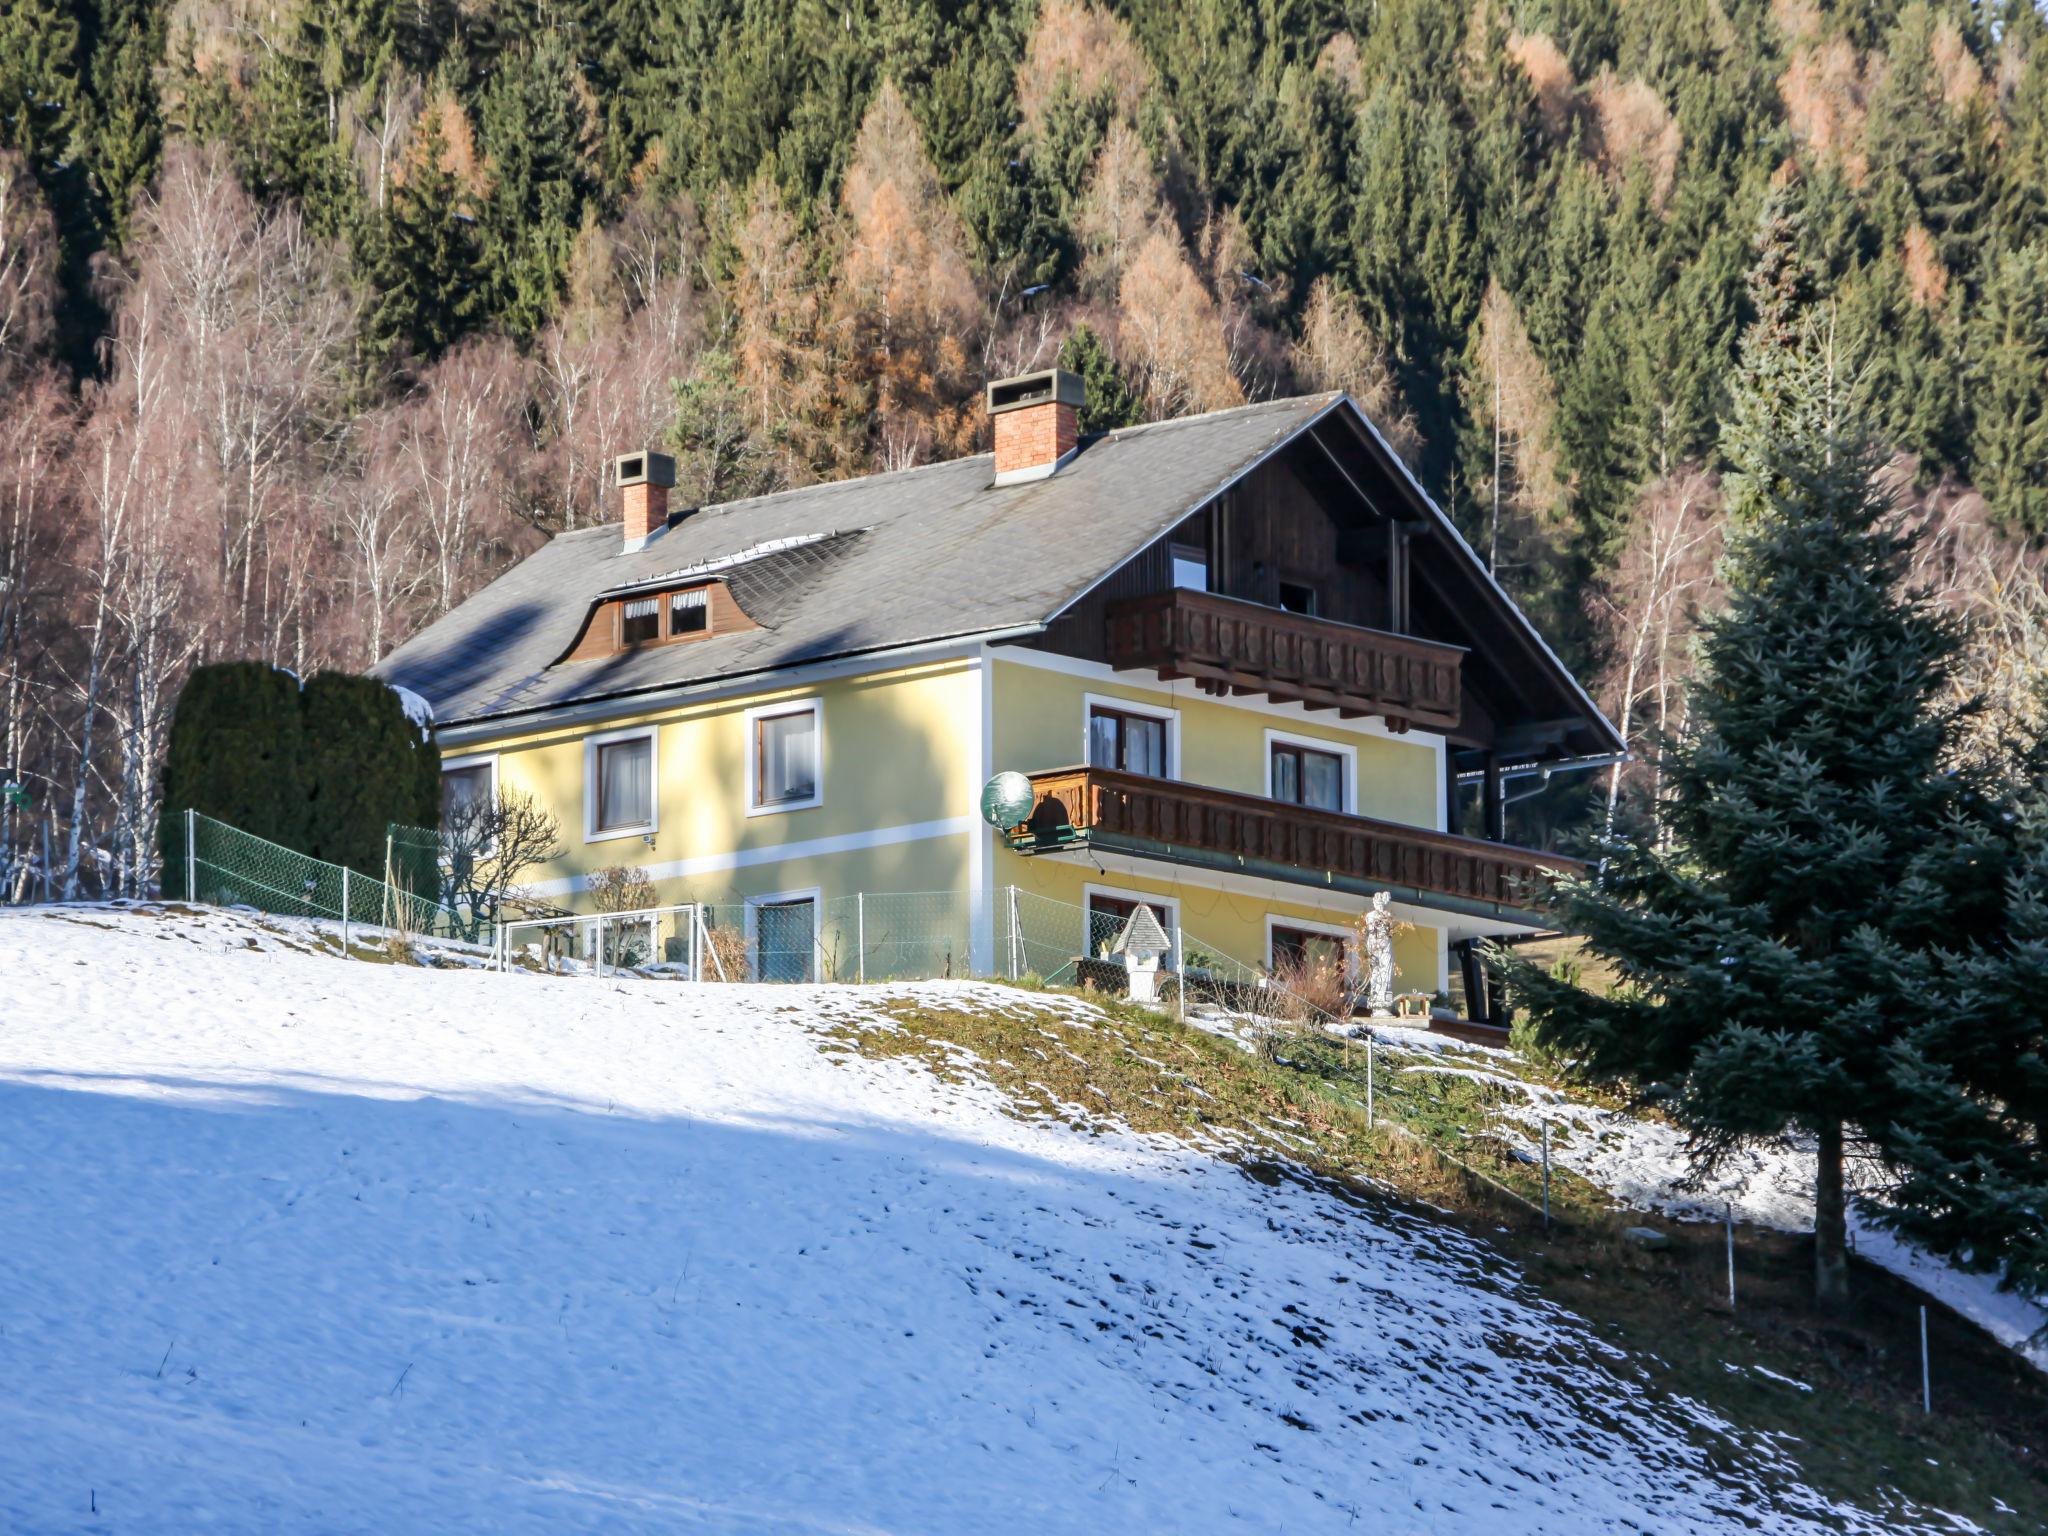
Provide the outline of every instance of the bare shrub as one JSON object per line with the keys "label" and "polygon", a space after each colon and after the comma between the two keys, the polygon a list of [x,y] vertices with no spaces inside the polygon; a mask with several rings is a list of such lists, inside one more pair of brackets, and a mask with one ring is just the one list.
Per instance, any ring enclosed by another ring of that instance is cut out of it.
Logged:
{"label": "bare shrub", "polygon": [[444,900],[471,938],[496,919],[525,871],[560,858],[564,852],[559,821],[528,794],[507,790],[494,799],[484,797],[463,801],[448,811],[442,829],[442,859],[446,893]]}
{"label": "bare shrub", "polygon": [[654,885],[643,870],[632,866],[612,865],[597,869],[589,878],[589,890],[595,910],[601,913],[620,913],[646,910],[658,904]]}

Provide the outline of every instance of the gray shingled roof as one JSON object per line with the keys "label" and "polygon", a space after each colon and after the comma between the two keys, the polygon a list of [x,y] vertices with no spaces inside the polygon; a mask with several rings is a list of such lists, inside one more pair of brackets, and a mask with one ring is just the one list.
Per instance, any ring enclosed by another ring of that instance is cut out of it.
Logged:
{"label": "gray shingled roof", "polygon": [[[693,510],[636,553],[624,553],[617,521],[561,535],[386,657],[376,674],[425,696],[443,726],[1048,621],[1093,583],[1146,546],[1342,397],[1326,393],[1132,428],[1086,441],[1077,456],[1052,477],[997,489],[989,454]],[[760,629],[554,666],[574,641],[593,600],[607,591],[780,541],[805,540],[760,553],[719,573]]]}

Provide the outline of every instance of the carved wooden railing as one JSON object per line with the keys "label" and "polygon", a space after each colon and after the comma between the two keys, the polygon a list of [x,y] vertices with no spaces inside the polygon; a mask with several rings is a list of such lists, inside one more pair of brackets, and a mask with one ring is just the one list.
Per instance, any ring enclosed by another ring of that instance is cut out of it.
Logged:
{"label": "carved wooden railing", "polygon": [[1460,722],[1462,648],[1413,637],[1338,623],[1211,593],[1177,589],[1119,602],[1108,610],[1106,643],[1112,667],[1155,670],[1164,678],[1192,678],[1217,691],[1230,687],[1354,715],[1383,715],[1396,730],[1411,724],[1446,730]]}
{"label": "carved wooden railing", "polygon": [[1074,833],[1111,843],[1120,839],[1298,869],[1303,880],[1322,885],[1326,873],[1368,884],[1404,887],[1478,902],[1526,906],[1552,873],[1583,873],[1583,861],[1466,837],[1275,801],[1259,796],[1111,770],[1078,767],[1031,773],[1035,809],[1017,843],[1026,851],[1051,850]]}

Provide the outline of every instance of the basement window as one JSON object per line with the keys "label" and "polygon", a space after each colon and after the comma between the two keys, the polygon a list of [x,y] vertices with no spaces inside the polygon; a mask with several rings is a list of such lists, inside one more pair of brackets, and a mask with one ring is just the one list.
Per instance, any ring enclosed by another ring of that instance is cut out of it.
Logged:
{"label": "basement window", "polygon": [[628,601],[622,604],[620,618],[620,643],[622,647],[647,644],[659,639],[660,607],[658,599],[647,598]]}
{"label": "basement window", "polygon": [[709,626],[708,590],[700,588],[673,593],[670,600],[670,634],[674,637],[707,631]]}

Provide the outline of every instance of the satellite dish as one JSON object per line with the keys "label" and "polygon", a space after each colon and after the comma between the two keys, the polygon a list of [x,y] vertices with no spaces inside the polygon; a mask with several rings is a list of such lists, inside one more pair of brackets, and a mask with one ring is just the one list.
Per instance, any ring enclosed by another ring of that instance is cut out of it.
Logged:
{"label": "satellite dish", "polygon": [[1030,780],[1022,773],[1006,771],[993,776],[984,787],[981,797],[981,810],[984,820],[994,827],[1005,831],[1028,820],[1034,808],[1035,796]]}

